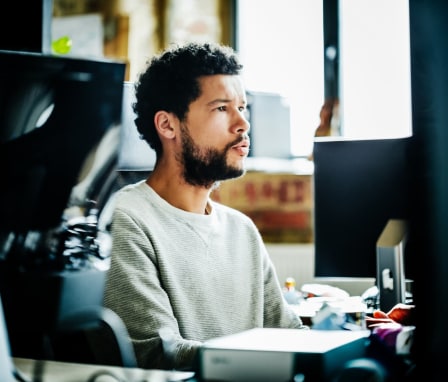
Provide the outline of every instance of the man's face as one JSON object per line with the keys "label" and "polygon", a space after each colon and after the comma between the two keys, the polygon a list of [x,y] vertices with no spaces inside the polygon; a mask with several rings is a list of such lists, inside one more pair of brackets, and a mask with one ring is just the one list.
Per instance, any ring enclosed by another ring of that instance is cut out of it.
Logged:
{"label": "man's face", "polygon": [[185,120],[181,125],[182,154],[180,159],[184,168],[184,178],[188,184],[210,187],[217,181],[238,177],[244,174],[244,160],[247,156],[249,151],[249,141],[248,136],[249,124],[245,117],[246,109],[246,95],[241,81],[238,76],[226,75],[203,76],[200,80],[202,93],[199,98],[191,103]]}

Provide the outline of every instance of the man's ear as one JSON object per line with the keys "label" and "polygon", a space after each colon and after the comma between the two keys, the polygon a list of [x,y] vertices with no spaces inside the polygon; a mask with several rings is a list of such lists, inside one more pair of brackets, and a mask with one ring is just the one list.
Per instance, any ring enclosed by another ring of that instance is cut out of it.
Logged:
{"label": "man's ear", "polygon": [[167,139],[171,139],[175,137],[175,130],[173,127],[173,122],[174,117],[172,114],[162,110],[157,112],[154,117],[154,123],[157,130],[160,136]]}

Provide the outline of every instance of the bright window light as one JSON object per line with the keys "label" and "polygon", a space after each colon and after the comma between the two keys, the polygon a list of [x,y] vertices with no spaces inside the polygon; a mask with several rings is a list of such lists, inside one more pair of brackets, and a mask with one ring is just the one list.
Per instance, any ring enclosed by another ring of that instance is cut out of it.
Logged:
{"label": "bright window light", "polygon": [[341,124],[342,136],[349,138],[391,138],[408,136],[412,134],[409,19],[409,7],[408,0],[340,0],[340,74]]}
{"label": "bright window light", "polygon": [[[408,136],[412,133],[411,122],[409,19],[408,0],[339,0],[340,28],[340,55],[339,59],[340,77],[340,111],[341,133],[348,138],[380,138]],[[319,124],[319,115],[324,99],[323,24],[323,2],[318,0],[239,0],[237,16],[237,47],[244,66],[244,79],[247,90],[277,93],[286,98],[291,109],[291,152],[293,156],[306,157],[312,152],[315,131]],[[274,129],[271,137],[275,137]]]}
{"label": "bright window light", "polygon": [[[296,156],[308,156],[312,151],[314,133],[319,124],[319,114],[324,98],[323,69],[323,12],[322,1],[311,0],[241,0],[238,2],[238,39],[237,46],[241,60],[244,65],[244,79],[247,90],[277,93],[286,98],[290,106],[291,120],[291,153]],[[271,137],[275,137],[274,129]]]}

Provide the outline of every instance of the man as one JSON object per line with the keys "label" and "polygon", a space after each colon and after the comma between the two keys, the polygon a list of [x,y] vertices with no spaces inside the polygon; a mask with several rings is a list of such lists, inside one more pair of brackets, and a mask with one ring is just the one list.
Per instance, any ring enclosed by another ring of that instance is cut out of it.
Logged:
{"label": "man", "polygon": [[111,263],[105,293],[105,304],[122,318],[132,339],[139,366],[143,368],[193,368],[199,348],[204,340],[257,327],[306,328],[285,301],[275,271],[259,233],[251,220],[241,213],[211,200],[210,193],[221,181],[242,176],[244,172],[244,161],[249,151],[249,124],[245,117],[247,101],[240,75],[242,67],[231,48],[210,44],[188,44],[173,48],[152,59],[136,84],[136,124],[140,134],[156,152],[156,165],[147,180],[126,187],[117,194],[112,227],[113,241]]}

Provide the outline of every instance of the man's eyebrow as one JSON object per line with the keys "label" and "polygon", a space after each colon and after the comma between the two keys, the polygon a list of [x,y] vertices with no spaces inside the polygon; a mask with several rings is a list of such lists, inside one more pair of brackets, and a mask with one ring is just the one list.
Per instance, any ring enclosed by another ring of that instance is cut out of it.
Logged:
{"label": "man's eyebrow", "polygon": [[222,98],[224,99],[219,98],[217,99],[215,99],[207,103],[208,106],[211,106],[218,103],[227,103],[231,102],[231,100],[229,99]]}
{"label": "man's eyebrow", "polygon": [[[215,99],[207,103],[207,106],[212,106],[219,103],[229,103],[233,101],[231,99],[223,98],[217,98],[219,99]],[[242,100],[242,103],[245,105],[247,105],[247,101],[246,100]]]}

